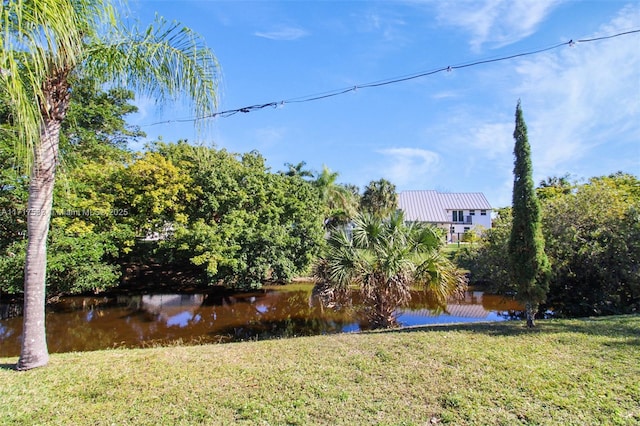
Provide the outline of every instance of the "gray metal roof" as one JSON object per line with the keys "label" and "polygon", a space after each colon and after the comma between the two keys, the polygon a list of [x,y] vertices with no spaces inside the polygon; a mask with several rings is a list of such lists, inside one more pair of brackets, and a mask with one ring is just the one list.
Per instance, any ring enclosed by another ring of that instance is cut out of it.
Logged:
{"label": "gray metal roof", "polygon": [[448,211],[453,210],[490,210],[491,206],[487,200],[483,193],[443,193],[433,190],[410,190],[399,193],[398,202],[399,208],[404,211],[405,219],[409,221],[419,221],[439,223],[446,223],[452,221]]}

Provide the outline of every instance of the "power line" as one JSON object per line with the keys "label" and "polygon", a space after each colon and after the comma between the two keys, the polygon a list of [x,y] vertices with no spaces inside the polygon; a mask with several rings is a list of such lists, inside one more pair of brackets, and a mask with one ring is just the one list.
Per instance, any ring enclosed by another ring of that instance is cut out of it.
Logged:
{"label": "power line", "polygon": [[310,102],[342,95],[351,92],[366,88],[372,88],[395,84],[428,76],[443,72],[450,72],[454,70],[462,69],[480,65],[505,61],[521,57],[530,56],[557,49],[563,46],[574,46],[578,43],[586,43],[604,40],[637,33],[640,33],[640,29],[636,29],[605,36],[585,39],[571,40],[548,47],[535,50],[527,51],[500,57],[447,66],[405,75],[352,86],[335,90],[278,101],[251,105],[239,108],[226,110],[194,118],[174,119],[156,122],[140,126],[145,127],[162,124],[186,122],[193,122],[210,118],[221,117],[223,118],[232,116],[239,113],[246,113],[271,107],[276,108],[283,106],[286,104]]}

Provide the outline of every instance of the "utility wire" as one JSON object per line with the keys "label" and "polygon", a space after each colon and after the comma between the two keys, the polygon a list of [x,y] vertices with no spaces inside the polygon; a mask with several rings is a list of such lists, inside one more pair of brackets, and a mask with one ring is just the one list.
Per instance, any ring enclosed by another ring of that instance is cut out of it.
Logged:
{"label": "utility wire", "polygon": [[640,33],[640,29],[635,29],[607,36],[585,39],[571,40],[548,47],[495,58],[482,60],[439,68],[398,77],[394,77],[373,82],[356,85],[346,88],[338,89],[312,95],[308,95],[290,99],[246,106],[239,108],[222,111],[195,118],[190,118],[166,120],[140,126],[145,127],[162,124],[186,122],[193,122],[210,118],[221,117],[223,118],[232,116],[239,113],[246,113],[270,107],[275,108],[294,103],[305,103],[338,96],[364,88],[371,88],[384,86],[421,78],[443,72],[450,72],[454,70],[462,69],[485,64],[506,61],[516,58],[534,55],[557,49],[563,46],[573,46],[578,43],[585,43],[598,41],[638,33]]}

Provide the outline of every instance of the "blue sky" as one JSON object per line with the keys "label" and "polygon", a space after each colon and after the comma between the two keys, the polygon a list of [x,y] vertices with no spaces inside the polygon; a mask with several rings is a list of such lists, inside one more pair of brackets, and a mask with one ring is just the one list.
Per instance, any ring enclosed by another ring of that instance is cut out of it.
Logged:
{"label": "blue sky", "polygon": [[[158,121],[193,117],[184,104],[171,105],[158,112],[152,99],[138,98],[139,113],[129,118],[131,124],[142,125],[149,139],[180,140],[209,143],[236,153],[259,150],[274,171],[286,169],[284,164],[305,161],[309,169],[319,171],[325,165],[340,174],[339,181],[364,187],[369,181],[385,178],[396,184],[398,190],[431,189],[454,192],[483,192],[495,208],[511,204],[514,114],[517,100],[521,99],[531,145],[535,180],[568,174],[577,179],[608,174],[621,170],[640,176],[640,33],[606,40],[565,46],[540,54],[461,69],[376,88],[364,88],[320,101],[293,104],[209,120],[207,133],[198,134],[191,123],[148,124]],[[217,57],[222,68],[219,111],[316,94],[400,76],[544,48],[569,41],[640,29],[640,4],[636,1],[487,0],[465,1],[281,1],[131,0],[128,17],[149,24],[156,13],[180,22],[202,35]]]}

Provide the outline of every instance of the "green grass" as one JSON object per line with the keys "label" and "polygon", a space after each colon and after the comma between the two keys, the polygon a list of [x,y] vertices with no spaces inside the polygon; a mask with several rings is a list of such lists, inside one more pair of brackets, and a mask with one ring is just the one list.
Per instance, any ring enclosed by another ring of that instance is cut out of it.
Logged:
{"label": "green grass", "polygon": [[52,355],[49,366],[21,373],[10,369],[17,359],[0,359],[0,425],[63,424],[120,425],[211,424],[253,424],[266,425],[305,424],[422,425],[429,424],[482,425],[640,425],[640,316],[622,316],[596,319],[539,321],[536,329],[528,330],[518,322],[442,326],[380,332],[309,337],[218,345],[103,351]]}
{"label": "green grass", "polygon": [[467,243],[449,243],[445,245],[444,245],[442,249],[442,253],[450,259],[454,258],[458,251],[466,247],[470,247],[471,245]]}

